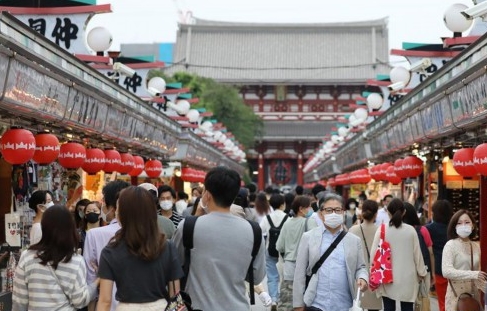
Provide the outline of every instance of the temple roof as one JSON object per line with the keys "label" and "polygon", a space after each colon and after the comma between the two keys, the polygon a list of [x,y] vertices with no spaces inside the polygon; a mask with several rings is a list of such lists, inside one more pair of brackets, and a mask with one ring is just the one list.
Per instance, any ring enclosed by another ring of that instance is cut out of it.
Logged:
{"label": "temple roof", "polygon": [[311,84],[315,83],[350,84],[365,84],[366,80],[375,77],[378,73],[389,72],[389,68],[385,63],[388,59],[388,37],[387,18],[369,21],[342,23],[311,23],[295,24],[230,22],[212,21],[194,18],[194,24],[180,24],[174,51],[174,65],[164,69],[169,73],[185,71],[214,79],[221,82],[236,83],[294,83]]}

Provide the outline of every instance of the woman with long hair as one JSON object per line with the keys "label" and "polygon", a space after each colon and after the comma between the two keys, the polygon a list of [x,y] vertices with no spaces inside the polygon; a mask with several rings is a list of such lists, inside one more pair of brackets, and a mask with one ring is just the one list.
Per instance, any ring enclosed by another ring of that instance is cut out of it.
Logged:
{"label": "woman with long hair", "polygon": [[89,201],[83,210],[83,217],[80,228],[78,229],[80,238],[79,247],[83,252],[84,246],[84,241],[88,230],[102,226],[102,220],[100,215],[101,213],[101,203],[94,201]]}
{"label": "woman with long hair", "polygon": [[[352,226],[349,230],[349,232],[354,234],[361,239],[364,252],[364,256],[367,265],[367,269],[370,270],[370,260],[371,249],[376,231],[378,227],[375,223],[378,211],[378,202],[370,200],[366,200],[362,202],[362,214],[363,223]],[[381,310],[382,308],[382,302],[374,293],[369,290],[367,290],[361,300],[361,307],[370,311]]]}
{"label": "woman with long hair", "polygon": [[13,287],[13,311],[28,310],[75,310],[85,307],[95,297],[98,284],[98,280],[90,284],[86,284],[86,268],[84,258],[75,252],[78,245],[78,236],[72,216],[68,209],[61,205],[54,205],[45,211],[41,220],[42,236],[41,240],[22,253],[16,269]]}
{"label": "woman with long hair", "polygon": [[49,191],[42,190],[38,190],[33,192],[28,202],[30,208],[35,211],[35,215],[32,226],[30,232],[30,245],[36,244],[40,241],[42,236],[41,223],[42,218],[45,211],[50,207],[54,205],[52,201],[52,196]]}
{"label": "woman with long hair", "polygon": [[264,217],[272,211],[268,200],[265,192],[259,192],[256,197],[255,204],[256,218],[256,222],[260,223]]}
{"label": "woman with long hair", "polygon": [[399,199],[395,198],[387,205],[387,211],[390,218],[389,223],[380,228],[376,232],[372,246],[371,255],[371,262],[374,258],[374,255],[378,247],[381,229],[385,229],[385,240],[390,244],[392,256],[392,266],[393,282],[388,284],[381,285],[377,290],[377,295],[381,297],[383,301],[384,311],[392,311],[396,310],[396,301],[400,301],[401,311],[413,311],[419,288],[419,281],[426,276],[427,270],[422,257],[417,232],[413,227],[403,222],[403,217],[405,213],[404,203]]}
{"label": "woman with long hair", "polygon": [[461,209],[453,215],[448,226],[447,233],[448,241],[445,245],[443,250],[442,267],[443,276],[448,279],[448,283],[445,301],[445,310],[456,310],[456,303],[460,294],[464,293],[468,293],[472,294],[480,301],[479,289],[485,291],[487,277],[487,273],[480,271],[480,260],[481,256],[479,244],[472,242],[471,238],[477,236],[477,228],[474,222],[474,218],[468,211]]}
{"label": "woman with long hair", "polygon": [[444,247],[448,240],[447,235],[448,224],[453,215],[453,206],[448,200],[437,200],[431,208],[433,221],[425,226],[430,234],[433,243],[432,247],[434,256],[435,268],[432,272],[434,275],[434,284],[437,296],[438,305],[440,311],[445,311],[445,299],[448,281],[447,279],[443,277],[442,268],[442,259]]}
{"label": "woman with long hair", "polygon": [[165,235],[159,232],[157,224],[156,206],[152,195],[142,187],[131,186],[122,190],[119,195],[117,202],[117,219],[122,227],[101,253],[99,269],[100,283],[100,295],[97,307],[97,311],[109,311],[112,301],[112,291],[114,281],[117,287],[116,297],[119,302],[116,311],[142,310],[147,311],[163,310],[167,304],[166,298],[179,292],[179,279],[184,276],[175,247],[171,242],[167,241]]}

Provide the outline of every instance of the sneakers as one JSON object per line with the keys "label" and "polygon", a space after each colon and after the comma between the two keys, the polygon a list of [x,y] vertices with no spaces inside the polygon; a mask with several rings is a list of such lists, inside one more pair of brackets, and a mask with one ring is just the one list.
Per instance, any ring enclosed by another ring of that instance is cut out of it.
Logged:
{"label": "sneakers", "polygon": [[272,311],[277,311],[277,304],[276,303],[272,303],[271,310]]}
{"label": "sneakers", "polygon": [[263,291],[258,295],[264,306],[266,307],[270,306],[272,302],[272,298],[270,296],[267,292]]}

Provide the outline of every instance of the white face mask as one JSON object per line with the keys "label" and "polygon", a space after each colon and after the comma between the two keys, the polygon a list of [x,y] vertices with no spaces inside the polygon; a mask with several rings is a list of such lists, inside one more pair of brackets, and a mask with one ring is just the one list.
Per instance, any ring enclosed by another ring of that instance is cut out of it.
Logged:
{"label": "white face mask", "polygon": [[179,212],[179,210],[183,210],[187,208],[188,205],[189,204],[184,201],[178,201],[175,203],[176,207],[176,208]]}
{"label": "white face mask", "polygon": [[334,229],[338,227],[343,224],[343,215],[334,213],[330,214],[326,214],[325,217],[324,224],[329,227]]}
{"label": "white face mask", "polygon": [[50,202],[45,204],[46,209],[55,205],[52,201]]}
{"label": "white face mask", "polygon": [[356,208],[356,204],[353,203],[349,205],[350,209],[355,209]]}
{"label": "white face mask", "polygon": [[462,238],[467,238],[472,232],[472,226],[468,225],[457,225],[456,228],[456,233]]}
{"label": "white face mask", "polygon": [[172,209],[173,204],[171,200],[160,200],[159,203],[162,209],[166,211],[170,210],[171,209]]}

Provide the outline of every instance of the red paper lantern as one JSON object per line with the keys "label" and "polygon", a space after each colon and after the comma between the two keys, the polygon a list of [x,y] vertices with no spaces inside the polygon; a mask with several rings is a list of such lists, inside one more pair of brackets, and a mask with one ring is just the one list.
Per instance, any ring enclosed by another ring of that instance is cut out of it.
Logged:
{"label": "red paper lantern", "polygon": [[387,171],[386,175],[387,181],[391,182],[392,184],[396,185],[400,183],[402,179],[398,176],[397,175],[395,171],[395,166],[389,166],[387,169]]}
{"label": "red paper lantern", "polygon": [[42,165],[48,164],[56,160],[60,152],[60,147],[58,138],[54,135],[49,133],[40,133],[35,136],[36,149],[32,159],[39,164]]}
{"label": "red paper lantern", "polygon": [[463,148],[456,151],[453,156],[453,166],[456,171],[460,175],[464,177],[472,177],[477,175],[477,171],[474,165],[474,160],[473,162],[475,148]]}
{"label": "red paper lantern", "polygon": [[369,170],[365,168],[366,169],[361,169],[357,171],[355,176],[357,183],[362,184],[366,184],[370,182],[371,181],[371,177],[369,173]]}
{"label": "red paper lantern", "polygon": [[403,164],[404,159],[400,158],[395,161],[393,167],[394,167],[394,171],[397,176],[398,177],[402,179],[402,178],[406,178],[409,177],[405,175]]}
{"label": "red paper lantern", "polygon": [[138,176],[144,171],[145,165],[143,158],[139,156],[133,156],[134,160],[134,165],[132,169],[128,174],[130,176],[134,177]]}
{"label": "red paper lantern", "polygon": [[121,163],[119,171],[122,174],[126,174],[130,172],[134,167],[135,163],[134,162],[134,157],[129,153],[122,153],[120,154],[121,158]]}
{"label": "red paper lantern", "polygon": [[111,173],[116,171],[119,172],[121,165],[121,157],[120,153],[116,150],[112,149],[106,149],[105,151],[104,149],[105,157],[105,164],[103,170],[107,173]]}
{"label": "red paper lantern", "polygon": [[95,174],[103,169],[105,165],[105,154],[102,149],[94,148],[90,148],[86,150],[86,158],[82,168],[86,173],[91,174]]}
{"label": "red paper lantern", "polygon": [[378,177],[378,173],[377,171],[378,165],[375,165],[370,168],[369,169],[369,173],[372,179],[377,180],[375,181],[379,180]]}
{"label": "red paper lantern", "polygon": [[83,165],[86,158],[86,150],[84,146],[78,143],[72,142],[61,144],[58,159],[59,164],[65,168],[70,169],[78,169]]}
{"label": "red paper lantern", "polygon": [[36,147],[35,139],[33,134],[29,131],[24,129],[14,128],[9,130],[4,133],[1,139],[1,152],[5,161],[11,164],[23,164],[27,162],[32,159],[35,153]]}
{"label": "red paper lantern", "polygon": [[477,172],[482,175],[487,175],[487,143],[483,143],[475,148],[474,152],[473,157],[474,166]]}
{"label": "red paper lantern", "polygon": [[158,178],[161,174],[162,173],[163,167],[161,162],[157,160],[150,160],[145,163],[145,171],[148,177],[153,178]]}
{"label": "red paper lantern", "polygon": [[391,165],[392,164],[387,162],[385,163],[380,164],[379,169],[379,180],[383,181],[387,181],[387,170]]}
{"label": "red paper lantern", "polygon": [[335,180],[335,179],[336,178],[332,177],[328,179],[328,185],[332,187],[334,187],[336,185]]}
{"label": "red paper lantern", "polygon": [[405,176],[408,177],[414,178],[420,176],[423,171],[423,161],[417,157],[415,156],[409,156],[405,158],[404,159],[402,163],[403,171]]}

